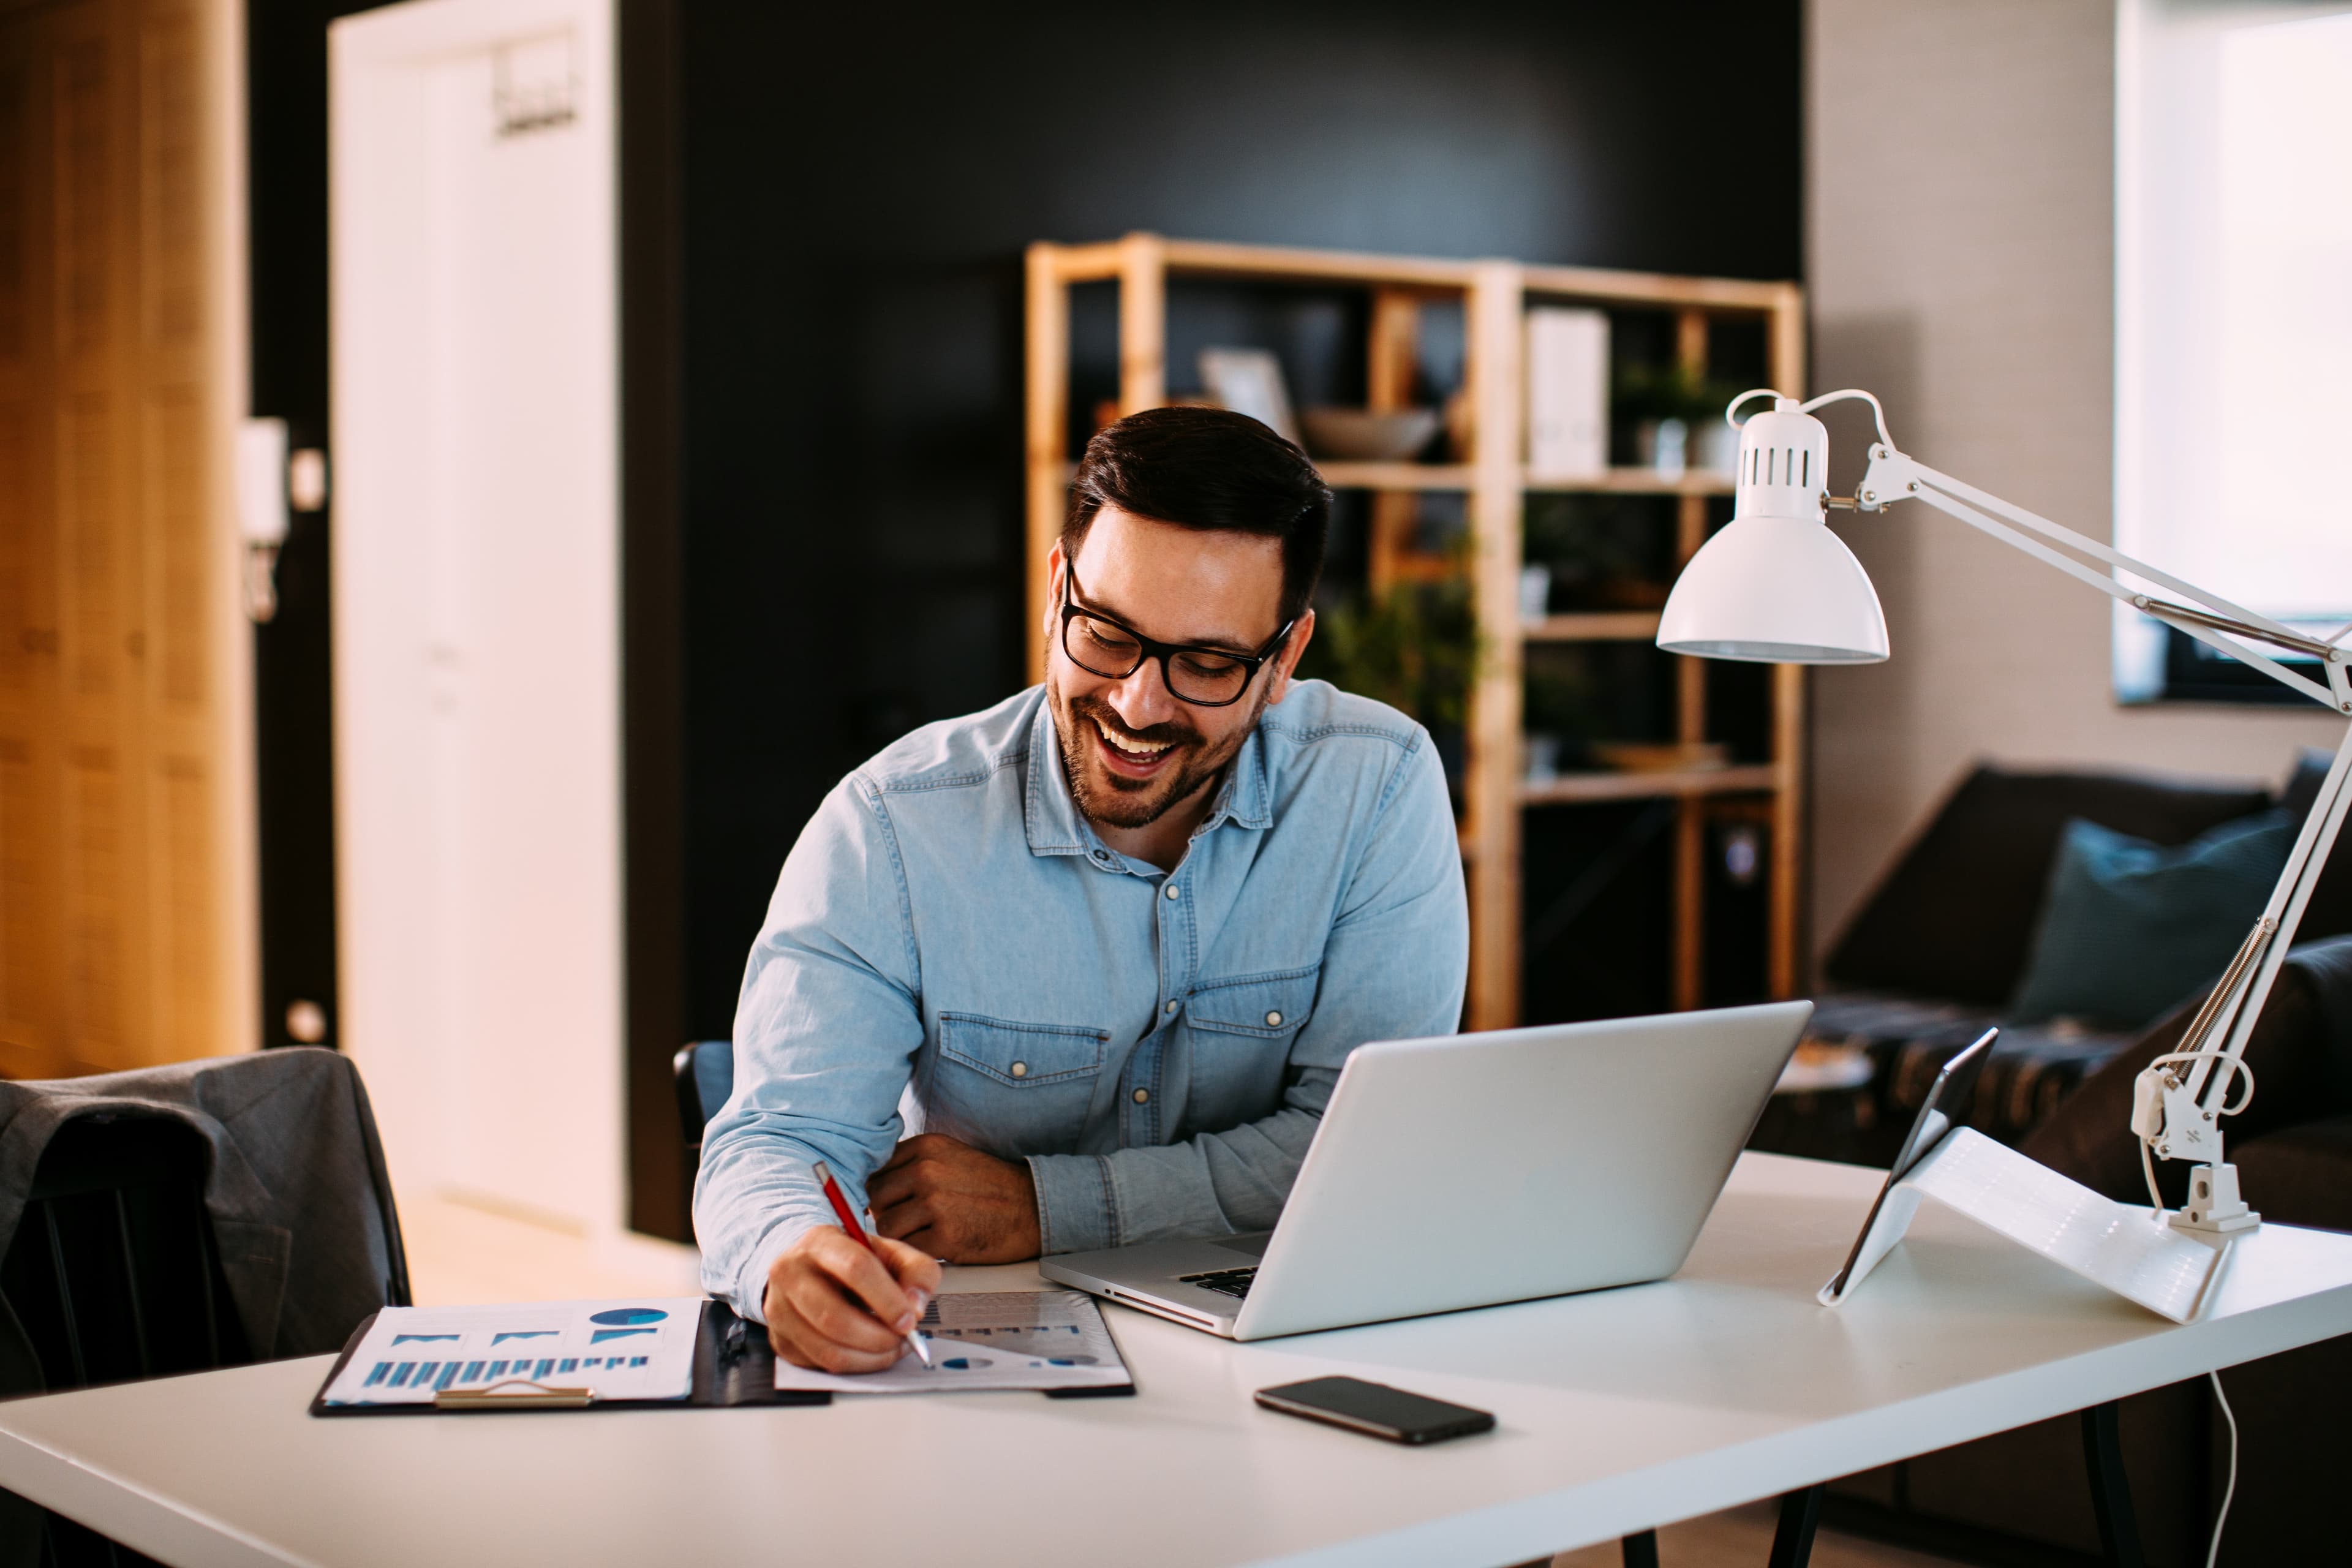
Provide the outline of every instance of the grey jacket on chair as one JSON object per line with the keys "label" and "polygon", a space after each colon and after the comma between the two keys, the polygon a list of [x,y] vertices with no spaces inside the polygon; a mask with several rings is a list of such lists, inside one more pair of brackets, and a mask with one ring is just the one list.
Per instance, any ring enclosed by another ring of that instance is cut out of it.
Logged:
{"label": "grey jacket on chair", "polygon": [[91,1114],[172,1118],[195,1129],[211,1146],[205,1197],[226,1283],[253,1354],[262,1360],[335,1352],[369,1312],[409,1300],[406,1265],[384,1159],[365,1089],[350,1060],[329,1049],[289,1047],[71,1079],[0,1082],[0,1257],[14,1239],[36,1172],[53,1135],[68,1121]]}

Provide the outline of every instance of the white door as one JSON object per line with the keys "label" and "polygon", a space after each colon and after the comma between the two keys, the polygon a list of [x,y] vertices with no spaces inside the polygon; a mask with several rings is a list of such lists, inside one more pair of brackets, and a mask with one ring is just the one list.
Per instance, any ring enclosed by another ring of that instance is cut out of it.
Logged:
{"label": "white door", "polygon": [[331,36],[332,387],[336,503],[333,561],[339,942],[343,1037],[373,1096],[394,1181],[405,1191],[468,1195],[603,1235],[625,1220],[614,89],[610,0],[416,0],[337,21]]}

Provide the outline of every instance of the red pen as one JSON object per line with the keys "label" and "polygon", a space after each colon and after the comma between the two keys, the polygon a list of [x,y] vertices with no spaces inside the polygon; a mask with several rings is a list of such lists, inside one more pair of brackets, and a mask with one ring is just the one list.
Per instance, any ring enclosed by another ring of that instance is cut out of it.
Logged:
{"label": "red pen", "polygon": [[[844,1230],[881,1261],[881,1255],[860,1222],[851,1210],[835,1177],[823,1161],[814,1163],[813,1169]],[[932,1363],[920,1335],[910,1331],[905,1337],[909,1347],[928,1369]]]}

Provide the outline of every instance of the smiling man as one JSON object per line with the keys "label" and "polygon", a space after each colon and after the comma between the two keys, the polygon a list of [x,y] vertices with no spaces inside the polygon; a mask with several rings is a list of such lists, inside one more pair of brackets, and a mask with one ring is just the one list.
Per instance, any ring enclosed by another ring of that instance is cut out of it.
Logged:
{"label": "smiling man", "polygon": [[[887,1366],[940,1279],[935,1259],[989,1264],[1160,1238],[1269,1228],[1279,1214],[1349,1050],[1369,1040],[1447,1033],[1456,1028],[1466,970],[1467,917],[1454,821],[1430,737],[1400,712],[1292,674],[1311,637],[1331,496],[1302,453],[1253,420],[1223,411],[1171,407],[1131,416],[1094,437],[1076,474],[1066,526],[1050,557],[1047,679],[992,710],[919,729],[856,770],[828,795],[790,854],[750,960],[736,1016],[736,1090],[707,1131],[694,1207],[706,1286],[767,1327],[777,1353],[798,1364],[853,1372]],[[879,1258],[835,1227],[810,1167],[823,1159],[872,1205]]]}

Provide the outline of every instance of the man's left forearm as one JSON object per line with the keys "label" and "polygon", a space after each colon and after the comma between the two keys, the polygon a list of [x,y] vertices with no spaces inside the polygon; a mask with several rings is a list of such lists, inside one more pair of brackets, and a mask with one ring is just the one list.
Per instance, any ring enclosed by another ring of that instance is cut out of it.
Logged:
{"label": "man's left forearm", "polygon": [[[1150,1240],[1269,1229],[1277,1219],[1320,1120],[1317,1110],[1293,1106],[1254,1122],[1171,1145],[1131,1148],[1103,1154],[1034,1155],[1026,1160],[1035,1186],[1042,1251],[1048,1254],[1089,1250]],[[1318,1086],[1328,1100],[1328,1083]]]}

